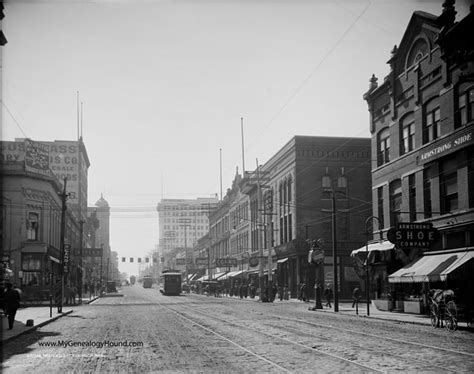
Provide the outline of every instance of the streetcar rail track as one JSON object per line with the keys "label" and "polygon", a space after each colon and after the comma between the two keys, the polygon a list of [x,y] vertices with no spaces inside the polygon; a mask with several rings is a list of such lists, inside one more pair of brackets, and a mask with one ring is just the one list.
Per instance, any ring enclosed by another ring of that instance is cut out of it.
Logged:
{"label": "streetcar rail track", "polygon": [[[312,326],[324,328],[329,328],[340,331],[344,332],[348,332],[368,337],[380,339],[380,336],[373,334],[357,330],[349,329],[327,324],[322,324],[315,322],[300,319],[285,317],[276,314],[272,314],[266,313],[266,316],[273,317],[277,319],[284,319],[289,321],[301,323]],[[450,353],[462,355],[470,357],[474,357],[474,353],[463,351],[437,346],[426,344],[408,340],[402,339],[393,338],[385,336],[384,335],[383,339],[392,341],[397,343],[408,344],[414,346],[437,350]]]}
{"label": "streetcar rail track", "polygon": [[[335,330],[351,333],[374,338],[380,339],[380,336],[373,334],[356,330],[343,328],[332,325],[324,324],[297,319],[285,317],[278,315],[272,315],[268,314],[268,315],[276,318],[283,319],[294,322],[302,323],[307,325],[324,328],[331,328]],[[420,347],[432,349],[472,357],[474,357],[474,353],[464,351],[454,350],[453,349],[436,346],[425,344],[407,340],[388,337],[384,335],[383,339],[393,341],[393,342],[407,344]]]}
{"label": "streetcar rail track", "polygon": [[[367,350],[375,353],[392,356],[397,358],[401,358],[404,362],[417,362],[429,367],[434,368],[441,369],[448,372],[457,372],[457,370],[450,368],[425,360],[418,358],[413,358],[407,357],[389,352],[385,350],[379,350],[372,348],[364,348]],[[276,335],[258,331],[260,333],[268,336],[273,338],[277,338],[284,341],[288,343],[295,344],[302,347],[306,348],[310,348],[314,351],[328,355],[335,358],[349,362],[353,364],[361,365],[376,371],[381,372],[385,372],[367,365],[360,364],[356,362],[337,355],[326,352],[316,348],[314,346],[310,346],[296,342],[290,340]],[[214,316],[213,318],[219,320],[228,324],[232,324],[238,327],[242,328],[251,329],[249,327]],[[302,321],[294,319],[288,318],[283,318],[292,321],[301,322],[305,323],[307,321]],[[193,314],[197,312],[203,315],[207,315],[205,313],[196,311],[195,309],[192,309]],[[372,336],[380,339],[379,336],[374,335]],[[321,325],[319,326],[326,327],[326,325]]]}
{"label": "streetcar rail track", "polygon": [[[344,362],[362,369],[380,373],[385,373],[385,371],[375,368],[371,366],[362,364],[346,358],[318,349],[313,346],[310,346],[271,334],[250,329],[247,326],[230,323],[236,326],[273,338],[275,338],[311,351],[312,352],[317,352],[322,355],[330,357],[339,361],[343,361]],[[230,339],[189,317],[189,314],[179,311],[173,309],[168,306],[163,306],[167,309],[178,315],[178,316],[223,339],[245,351],[289,373],[292,372],[273,361],[268,359],[261,355],[246,348]],[[195,309],[186,308],[195,314]],[[223,319],[217,318],[218,319],[229,324],[229,322]],[[197,312],[203,315],[208,316],[208,314],[201,312]],[[178,307],[183,308],[182,304]]]}

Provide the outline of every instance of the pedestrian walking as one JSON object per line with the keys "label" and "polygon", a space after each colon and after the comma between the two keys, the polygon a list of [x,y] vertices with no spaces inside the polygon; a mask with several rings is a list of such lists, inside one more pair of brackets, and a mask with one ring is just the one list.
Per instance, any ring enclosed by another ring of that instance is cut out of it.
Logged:
{"label": "pedestrian walking", "polygon": [[13,329],[14,322],[15,320],[15,316],[17,311],[20,306],[20,296],[19,292],[15,289],[13,289],[13,285],[10,283],[6,283],[6,290],[4,295],[5,299],[4,298],[5,313],[8,318],[9,330]]}
{"label": "pedestrian walking", "polygon": [[353,300],[352,308],[354,308],[355,305],[358,304],[360,297],[360,289],[357,287],[355,287],[352,294]]}
{"label": "pedestrian walking", "polygon": [[299,297],[298,299],[305,302],[306,300],[306,286],[305,282],[301,281],[300,284],[299,291]]}
{"label": "pedestrian walking", "polygon": [[333,297],[333,293],[332,289],[328,283],[324,292],[324,293],[326,301],[325,307],[326,306],[330,308],[331,308],[331,302]]}

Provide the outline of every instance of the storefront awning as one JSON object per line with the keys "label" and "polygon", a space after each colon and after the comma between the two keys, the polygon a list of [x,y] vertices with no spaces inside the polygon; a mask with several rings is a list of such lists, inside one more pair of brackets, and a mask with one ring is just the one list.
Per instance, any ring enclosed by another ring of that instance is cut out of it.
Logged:
{"label": "storefront awning", "polygon": [[60,260],[52,256],[49,256],[49,259],[54,262],[59,263],[60,263]]}
{"label": "storefront awning", "polygon": [[368,246],[364,246],[351,252],[351,257],[353,257],[358,254],[361,253],[365,253],[368,251],[369,253],[373,251],[386,251],[390,250],[394,248],[394,244],[388,241],[382,241],[380,242],[376,242],[368,244]]}
{"label": "storefront awning", "polygon": [[229,272],[222,272],[214,274],[210,279],[208,275],[205,275],[195,281],[206,281],[211,279],[212,280],[217,280],[222,277]]}
{"label": "storefront awning", "polygon": [[461,270],[466,268],[466,273],[472,273],[474,270],[474,247],[465,250],[439,251],[425,254],[425,256],[415,261],[394,273],[388,276],[389,283],[414,283],[427,282],[444,281],[448,278],[462,278],[462,274]]}
{"label": "storefront awning", "polygon": [[285,258],[277,260],[277,264],[280,264],[285,262],[289,259],[288,258]]}
{"label": "storefront awning", "polygon": [[[248,274],[259,274],[260,270],[261,269],[257,269],[249,271],[248,270]],[[272,266],[272,273],[273,273],[277,270],[276,266],[277,266],[275,262]],[[268,265],[266,264],[265,263],[264,272],[265,275],[268,274]]]}
{"label": "storefront awning", "polygon": [[234,271],[230,272],[219,278],[219,280],[222,280],[231,278],[241,276],[246,271],[242,270],[237,270],[239,271]]}

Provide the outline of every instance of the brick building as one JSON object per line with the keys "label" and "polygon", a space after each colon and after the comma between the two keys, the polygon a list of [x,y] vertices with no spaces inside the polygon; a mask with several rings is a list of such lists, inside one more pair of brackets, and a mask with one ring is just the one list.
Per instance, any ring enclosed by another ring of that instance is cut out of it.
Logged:
{"label": "brick building", "polygon": [[[390,73],[379,86],[376,77],[372,76],[370,90],[363,96],[369,106],[372,141],[372,185],[373,215],[379,218],[382,233],[401,222],[430,223],[439,231],[440,237],[428,250],[455,251],[467,251],[466,256],[472,256],[474,241],[474,57],[473,49],[474,19],[473,9],[462,21],[455,22],[455,9],[451,1],[445,1],[442,15],[436,16],[423,12],[414,12],[398,47],[394,47],[389,61]],[[381,248],[375,245],[371,254],[371,288],[375,297],[385,297],[391,288],[386,277],[399,268],[422,256],[427,250],[416,247],[401,249],[388,244]],[[419,280],[411,282],[406,278],[395,276],[389,280],[395,284],[402,282],[420,294],[425,284]],[[425,274],[425,281],[436,281]]]}

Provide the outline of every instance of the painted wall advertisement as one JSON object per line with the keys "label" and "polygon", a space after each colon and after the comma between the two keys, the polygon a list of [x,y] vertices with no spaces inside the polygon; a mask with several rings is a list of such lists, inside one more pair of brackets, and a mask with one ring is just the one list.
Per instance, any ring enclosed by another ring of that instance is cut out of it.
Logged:
{"label": "painted wall advertisement", "polygon": [[21,139],[21,141],[7,142],[9,141],[1,142],[0,155],[1,162],[5,164],[11,163],[24,162],[26,171],[44,175],[51,175],[51,171],[62,185],[65,178],[67,179],[68,204],[79,204],[81,195],[86,197],[87,185],[83,185],[81,189],[80,180],[83,180],[82,185],[87,181],[87,168],[88,166],[84,160],[80,160],[81,154],[79,150],[79,142],[73,141],[38,142],[29,139]]}

